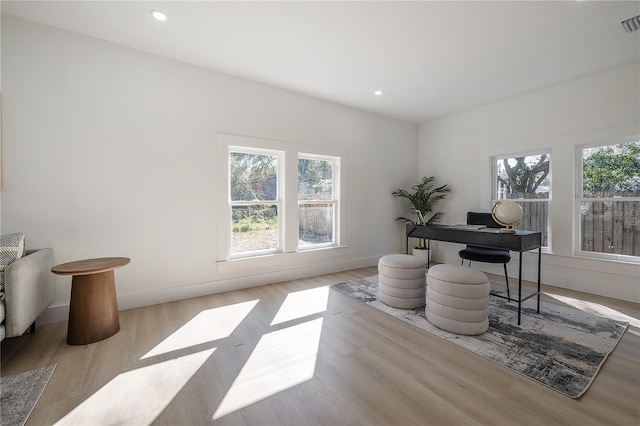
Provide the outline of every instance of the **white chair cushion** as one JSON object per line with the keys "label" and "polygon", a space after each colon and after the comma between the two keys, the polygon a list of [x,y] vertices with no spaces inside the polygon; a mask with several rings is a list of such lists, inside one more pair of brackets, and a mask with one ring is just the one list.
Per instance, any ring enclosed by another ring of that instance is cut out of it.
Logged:
{"label": "white chair cushion", "polygon": [[387,295],[382,292],[378,291],[378,300],[390,306],[402,309],[414,309],[425,305],[425,300],[424,296],[422,297],[412,299],[400,298],[395,297]]}
{"label": "white chair cushion", "polygon": [[425,314],[429,322],[439,328],[453,333],[465,335],[478,335],[486,332],[489,326],[488,318],[481,322],[468,322],[458,321],[442,317],[431,311],[425,310]]}
{"label": "white chair cushion", "polygon": [[456,297],[441,293],[431,287],[426,289],[428,298],[442,305],[460,309],[484,309],[488,307],[489,300],[489,296],[474,298]]}
{"label": "white chair cushion", "polygon": [[424,298],[426,294],[425,292],[426,288],[424,286],[421,288],[409,288],[405,289],[387,286],[379,284],[378,290],[389,296],[401,298],[413,299],[418,298]]}
{"label": "white chair cushion", "polygon": [[430,268],[428,272],[429,276],[433,277],[440,280],[461,284],[480,284],[488,282],[487,276],[482,272],[471,269],[470,268],[457,265],[447,264],[439,264]]}
{"label": "white chair cushion", "polygon": [[436,314],[441,317],[463,322],[482,322],[488,319],[488,306],[484,309],[474,310],[454,308],[452,307],[442,305],[428,298],[426,300],[426,308],[425,310]]}
{"label": "white chair cushion", "polygon": [[453,333],[469,335],[483,334],[488,328],[488,322],[490,283],[484,273],[456,265],[442,264],[428,269],[427,281],[425,315],[428,321],[440,328]]}
{"label": "white chair cushion", "polygon": [[406,269],[405,268],[413,269],[418,268],[425,268],[426,264],[417,257],[405,254],[391,254],[383,256],[379,260],[379,265],[384,265],[389,267]]}
{"label": "white chair cushion", "polygon": [[429,275],[427,278],[427,287],[433,289],[439,293],[455,297],[470,298],[472,299],[486,297],[490,294],[490,285],[488,281],[481,284],[459,284],[448,281],[437,279]]}
{"label": "white chair cushion", "polygon": [[378,269],[379,273],[385,275],[386,277],[393,278],[409,280],[423,278],[425,277],[426,270],[424,267],[414,268],[398,268],[390,267],[385,265],[379,264]]}
{"label": "white chair cushion", "polygon": [[426,285],[426,279],[423,274],[417,278],[404,279],[391,277],[379,272],[378,277],[379,284],[385,285],[390,287],[403,288],[424,288]]}

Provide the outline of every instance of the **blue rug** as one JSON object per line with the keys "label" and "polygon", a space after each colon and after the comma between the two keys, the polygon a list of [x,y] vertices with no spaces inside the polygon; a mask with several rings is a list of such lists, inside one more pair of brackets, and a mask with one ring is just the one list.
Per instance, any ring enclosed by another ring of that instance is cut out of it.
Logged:
{"label": "blue rug", "polygon": [[437,328],[425,319],[424,307],[412,310],[397,309],[386,305],[377,300],[377,276],[336,284],[330,288],[373,307],[517,372],[572,398],[578,398],[585,393],[608,356],[613,351],[629,324],[601,317],[572,308],[545,303],[541,304],[540,313],[536,313],[535,300],[531,299],[523,303],[521,325],[517,326],[517,304],[490,296],[489,317],[489,328],[486,333],[476,336],[457,335]]}

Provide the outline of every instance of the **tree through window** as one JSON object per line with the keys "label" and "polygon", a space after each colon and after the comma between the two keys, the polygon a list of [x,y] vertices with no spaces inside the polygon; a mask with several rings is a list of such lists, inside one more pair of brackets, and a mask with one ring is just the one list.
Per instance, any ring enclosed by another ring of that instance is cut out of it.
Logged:
{"label": "tree through window", "polygon": [[550,153],[541,153],[539,154],[505,157],[495,157],[495,177],[494,200],[507,199],[517,202],[523,209],[523,217],[515,228],[542,232],[542,246],[549,247],[548,217],[551,186],[550,179]]}

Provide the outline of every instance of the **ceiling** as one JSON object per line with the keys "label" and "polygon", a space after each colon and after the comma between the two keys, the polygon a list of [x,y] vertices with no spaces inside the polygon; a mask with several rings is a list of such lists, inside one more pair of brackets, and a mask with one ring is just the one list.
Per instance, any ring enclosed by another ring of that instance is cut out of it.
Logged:
{"label": "ceiling", "polygon": [[[640,1],[571,1],[518,1],[328,2],[100,1],[2,1],[2,12],[167,57],[405,121],[419,123],[640,60],[640,31],[627,34],[619,22],[640,14]],[[163,10],[169,18],[164,22],[155,21],[150,14],[151,9]],[[384,91],[383,95],[374,95],[375,89]]]}

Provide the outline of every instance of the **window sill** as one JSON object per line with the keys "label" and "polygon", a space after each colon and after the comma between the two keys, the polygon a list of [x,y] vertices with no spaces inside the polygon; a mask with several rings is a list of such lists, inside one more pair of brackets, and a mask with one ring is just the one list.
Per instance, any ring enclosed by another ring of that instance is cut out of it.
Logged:
{"label": "window sill", "polygon": [[579,251],[574,254],[575,258],[579,259],[601,261],[633,265],[634,264],[640,264],[640,257],[625,255],[606,254],[591,252],[585,252]]}

